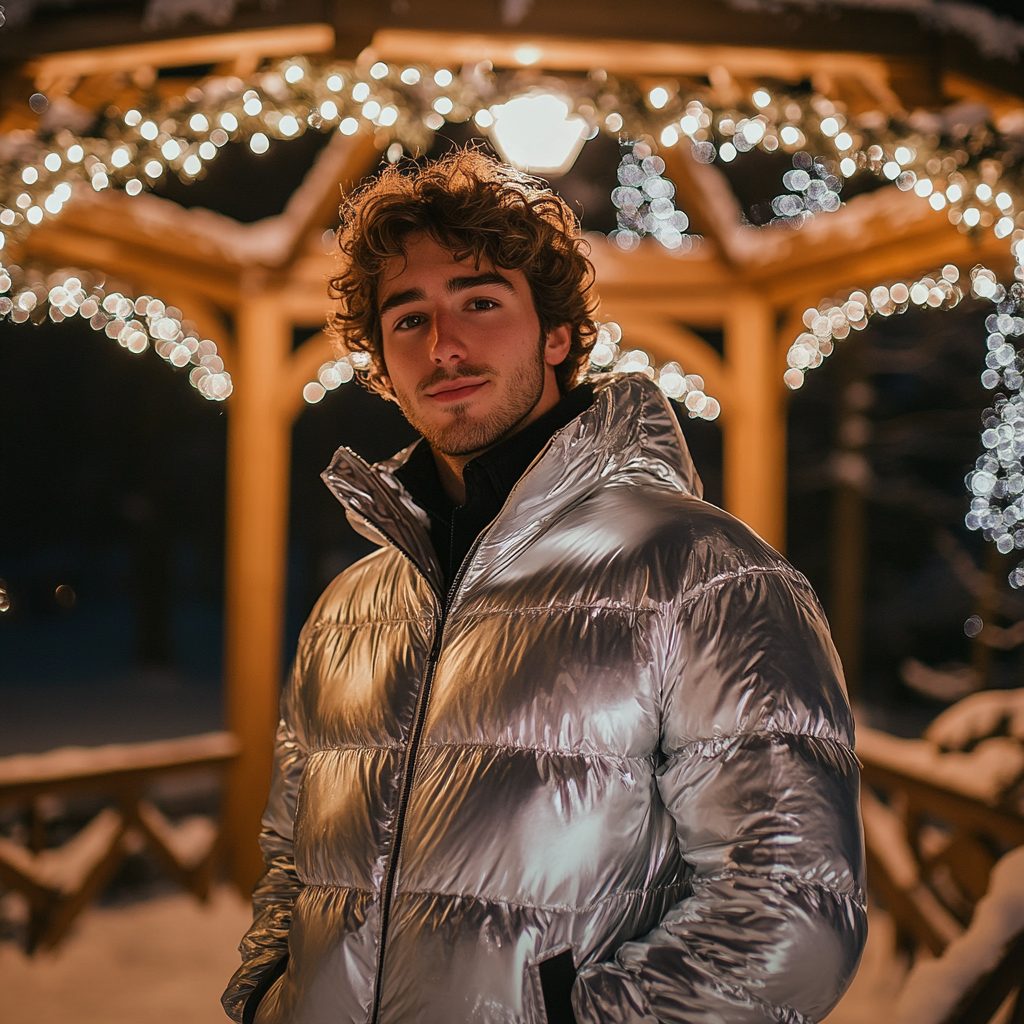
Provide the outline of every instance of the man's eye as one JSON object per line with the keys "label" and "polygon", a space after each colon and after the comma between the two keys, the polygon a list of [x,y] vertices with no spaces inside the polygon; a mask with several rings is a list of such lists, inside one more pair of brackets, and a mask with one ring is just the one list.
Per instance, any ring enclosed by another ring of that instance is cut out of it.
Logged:
{"label": "man's eye", "polygon": [[486,310],[498,307],[498,304],[494,299],[480,297],[472,299],[470,305],[473,310]]}
{"label": "man's eye", "polygon": [[395,325],[395,329],[410,329],[421,325],[424,321],[424,317],[420,314],[409,314],[398,321]]}

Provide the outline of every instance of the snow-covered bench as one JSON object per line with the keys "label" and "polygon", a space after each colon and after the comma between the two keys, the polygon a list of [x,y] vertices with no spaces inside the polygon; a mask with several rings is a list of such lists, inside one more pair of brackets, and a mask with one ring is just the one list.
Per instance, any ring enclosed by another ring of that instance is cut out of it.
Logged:
{"label": "snow-covered bench", "polygon": [[[924,946],[937,956],[964,931],[976,903],[987,890],[990,873],[1001,851],[1024,844],[1024,802],[1021,795],[1024,776],[1024,745],[1015,735],[991,736],[977,740],[977,729],[965,732],[963,741],[968,750],[944,750],[930,733],[922,740],[906,740],[864,727],[858,727],[857,753],[863,764],[864,791],[862,800],[869,885],[895,919],[902,941]],[[887,803],[876,798],[872,788],[886,795]],[[939,735],[949,723],[937,722]]]}
{"label": "snow-covered bench", "polygon": [[1020,988],[1024,977],[1024,848],[1018,848],[1003,857],[992,870],[989,890],[978,903],[968,930],[951,942],[939,959],[919,961],[910,973],[899,997],[897,1015],[898,1024],[988,1024],[1004,1006],[1000,1020],[1016,1023],[1024,1019],[1024,994]]}
{"label": "snow-covered bench", "polygon": [[27,950],[54,947],[64,935],[79,912],[96,896],[130,850],[143,845],[149,848],[172,877],[202,900],[207,900],[218,847],[218,831],[214,822],[205,816],[191,816],[173,825],[145,795],[148,787],[157,779],[171,774],[227,765],[240,751],[238,741],[231,733],[220,732],[169,740],[95,747],[67,747],[40,754],[25,754],[0,758],[0,803],[36,806],[41,798],[80,792],[100,793],[111,801],[64,846],[46,849],[39,829],[33,827],[33,841],[26,847],[0,836],[0,884],[24,894],[30,904]]}

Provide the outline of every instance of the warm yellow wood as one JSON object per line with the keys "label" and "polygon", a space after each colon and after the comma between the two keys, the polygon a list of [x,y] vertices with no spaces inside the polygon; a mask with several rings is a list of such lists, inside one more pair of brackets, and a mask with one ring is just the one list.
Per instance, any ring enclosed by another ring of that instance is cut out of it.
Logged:
{"label": "warm yellow wood", "polygon": [[784,389],[776,360],[775,313],[764,297],[752,292],[736,293],[724,323],[726,364],[728,368],[730,413],[723,427],[723,467],[724,501],[726,509],[744,521],[777,550],[783,550],[785,545],[786,449]]}
{"label": "warm yellow wood", "polygon": [[50,54],[31,61],[24,68],[25,74],[35,80],[36,88],[45,92],[59,80],[123,70],[134,71],[141,67],[178,67],[238,60],[247,56],[255,58],[326,52],[334,47],[334,31],[331,25],[313,23],[163,40]]}
{"label": "warm yellow wood", "polygon": [[703,76],[714,68],[722,68],[738,77],[771,77],[794,83],[821,74],[838,75],[863,81],[877,98],[887,103],[896,102],[889,88],[887,64],[883,58],[871,54],[697,44],[665,43],[619,39],[595,39],[534,35],[461,33],[396,29],[378,29],[364,58],[459,65],[486,59],[499,66],[510,67],[535,64],[546,69],[584,71],[599,67],[615,74],[662,74]]}
{"label": "warm yellow wood", "polygon": [[280,412],[279,390],[282,373],[291,354],[292,330],[268,274],[250,271],[244,283],[244,298],[237,311],[235,391],[230,400],[228,452],[225,659],[226,726],[242,741],[242,751],[227,780],[225,832],[231,876],[243,891],[248,891],[263,869],[257,842],[260,818],[269,786],[282,659],[282,638],[285,592],[291,420]]}

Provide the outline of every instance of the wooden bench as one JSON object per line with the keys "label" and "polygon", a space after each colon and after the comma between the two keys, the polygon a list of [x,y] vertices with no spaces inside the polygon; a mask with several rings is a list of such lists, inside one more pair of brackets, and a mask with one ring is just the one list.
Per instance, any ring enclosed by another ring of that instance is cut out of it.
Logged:
{"label": "wooden bench", "polygon": [[[152,783],[167,776],[211,768],[221,771],[240,753],[240,742],[229,732],[142,743],[63,748],[40,754],[24,754],[0,758],[0,804],[19,804],[31,808],[32,822],[28,847],[0,836],[0,884],[23,894],[30,905],[26,944],[27,952],[54,947],[64,937],[79,912],[95,898],[128,853],[146,846],[172,878],[203,901],[207,900],[220,845],[218,828],[211,819],[197,814],[174,824],[145,796]],[[57,848],[46,848],[42,804],[45,799],[74,793],[100,793],[111,802],[69,841]]]}
{"label": "wooden bench", "polygon": [[1024,844],[1024,810],[1021,799],[1021,783],[1024,776],[1024,747],[1008,736],[983,740],[971,752],[944,752],[926,740],[906,740],[866,728],[858,728],[857,754],[863,765],[862,809],[864,822],[868,885],[896,921],[898,941],[907,946],[921,945],[938,957],[969,923],[976,903],[988,889],[990,872],[1002,852]]}

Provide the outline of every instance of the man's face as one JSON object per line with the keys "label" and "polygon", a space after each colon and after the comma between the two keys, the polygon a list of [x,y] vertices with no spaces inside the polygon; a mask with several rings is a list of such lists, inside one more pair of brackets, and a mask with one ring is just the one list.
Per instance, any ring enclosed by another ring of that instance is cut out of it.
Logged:
{"label": "man's face", "polygon": [[413,235],[405,248],[406,259],[392,258],[384,275],[379,296],[384,358],[388,375],[401,411],[437,453],[463,457],[485,450],[529,423],[558,402],[559,394],[553,368],[567,356],[570,342],[569,326],[558,327],[543,338],[527,280],[520,270],[497,270],[487,261],[455,260],[451,252],[424,235]]}

